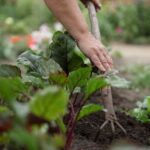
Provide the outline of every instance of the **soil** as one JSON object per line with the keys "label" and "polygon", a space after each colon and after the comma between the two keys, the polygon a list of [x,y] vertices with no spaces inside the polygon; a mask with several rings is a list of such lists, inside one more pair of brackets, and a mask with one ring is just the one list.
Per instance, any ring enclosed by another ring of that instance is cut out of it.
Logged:
{"label": "soil", "polygon": [[[115,109],[117,112],[117,116],[120,124],[126,129],[127,133],[127,135],[126,135],[116,126],[115,130],[116,129],[115,133],[113,133],[109,124],[100,132],[98,137],[96,141],[95,139],[96,135],[99,131],[99,128],[101,124],[105,121],[105,116],[104,112],[98,112],[86,117],[78,122],[76,126],[75,134],[75,138],[72,146],[72,150],[108,150],[115,141],[120,140],[118,141],[123,140],[127,141],[127,143],[136,145],[141,146],[149,146],[148,150],[149,148],[150,150],[150,123],[148,124],[141,123],[137,121],[133,118],[122,112],[125,110],[130,110],[135,107],[135,101],[132,101],[138,99],[141,97],[137,95],[139,94],[134,93],[131,91],[127,90],[123,90],[119,92],[120,89],[113,89],[113,97]],[[98,93],[92,97],[91,101],[95,102],[99,95],[98,96]],[[121,109],[123,111],[117,111]]]}
{"label": "soil", "polygon": [[109,125],[106,126],[100,133],[98,139],[97,137],[97,141],[95,141],[96,134],[98,133],[100,125],[104,122],[105,118],[103,117],[105,116],[103,112],[98,112],[96,113],[91,115],[83,119],[77,124],[75,134],[76,132],[76,136],[72,150],[107,150],[115,140],[125,139],[135,144],[142,145],[150,146],[150,124],[143,124],[139,122],[137,122],[134,118],[130,118],[132,117],[126,115],[125,113],[117,112],[117,116],[119,120],[120,124],[122,124],[125,129],[126,129],[127,133],[127,135],[124,134],[120,129],[116,127],[116,129],[115,133],[112,133],[112,131]]}

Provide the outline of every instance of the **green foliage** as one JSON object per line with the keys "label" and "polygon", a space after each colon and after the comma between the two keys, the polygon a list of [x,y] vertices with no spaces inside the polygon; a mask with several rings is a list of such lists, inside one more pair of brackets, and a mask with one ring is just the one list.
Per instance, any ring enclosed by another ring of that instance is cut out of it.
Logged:
{"label": "green foliage", "polygon": [[108,76],[107,79],[108,83],[113,87],[122,88],[129,88],[130,84],[130,82],[125,79],[120,77],[116,75],[112,75],[114,76]]}
{"label": "green foliage", "polygon": [[7,65],[0,65],[0,76],[3,77],[16,77],[16,76],[20,77],[21,76],[21,72],[19,68],[15,66]]}
{"label": "green foliage", "polygon": [[100,29],[100,31],[102,35],[102,40],[104,43],[108,43],[108,41],[112,40],[114,36],[114,31],[115,33],[113,26],[111,22],[111,20],[109,20],[109,14],[111,14],[111,12],[108,13],[108,12],[107,8],[105,8],[101,10],[101,13],[98,13],[98,17]]}
{"label": "green foliage", "polygon": [[143,66],[139,65],[141,66],[137,65],[139,66],[133,66],[130,70],[129,68],[129,72],[131,75],[131,87],[135,88],[139,88],[139,89],[143,88],[148,89],[150,88],[150,68],[147,66]]}
{"label": "green foliage", "polygon": [[19,77],[9,78],[0,77],[0,86],[1,84],[0,89],[0,98],[6,100],[12,100],[16,98],[19,94],[25,92],[26,88],[25,84],[23,83]]}
{"label": "green foliage", "polygon": [[[0,66],[0,85],[0,99],[4,99],[13,115],[13,120],[8,128],[10,141],[15,143],[14,145],[19,149],[23,147],[30,150],[31,149],[35,150],[42,149],[44,150],[49,149],[55,150],[64,148],[65,141],[67,146],[71,144],[71,143],[67,143],[69,138],[70,142],[72,141],[73,133],[76,123],[80,119],[92,113],[94,113],[103,109],[102,105],[90,104],[86,104],[87,100],[98,90],[110,85],[112,79],[107,76],[97,75],[99,73],[93,72],[91,64],[85,65],[82,57],[75,49],[75,41],[67,33],[57,32],[53,35],[53,39],[49,49],[44,52],[34,52],[30,50],[22,53],[18,58],[19,67],[22,69],[22,75],[19,68],[15,66],[3,65]],[[123,82],[117,78],[112,84],[120,85],[119,82]],[[4,108],[0,108],[1,113],[7,112]],[[50,133],[52,129],[54,133]],[[79,96],[81,93],[81,99]],[[27,129],[31,131],[29,133]]]}
{"label": "green foliage", "polygon": [[63,116],[66,112],[66,109],[68,101],[68,94],[65,90],[55,87],[49,87],[47,88],[35,95],[32,99],[30,103],[31,111],[32,112],[36,115],[43,118],[48,120],[50,121],[58,119],[59,116]]}
{"label": "green foliage", "polygon": [[54,84],[62,86],[66,85],[68,81],[67,75],[63,72],[61,73],[57,73],[51,74],[49,78],[50,82],[52,82]]}
{"label": "green foliage", "polygon": [[[143,1],[128,5],[120,5],[115,8],[115,10],[110,9],[107,5],[102,8],[101,13],[98,14],[99,22],[100,24],[101,32],[103,36],[102,38],[104,42],[108,43],[109,40],[115,40],[113,39],[121,40],[126,42],[131,43],[143,44],[150,43],[150,27],[149,29],[150,23],[150,15],[149,17],[150,10],[150,6],[145,4]],[[126,17],[129,16],[131,17]]]}
{"label": "green foliage", "polygon": [[[148,14],[149,14],[149,6],[143,3],[138,3],[134,5],[121,6],[123,7],[118,8],[118,11],[121,11],[122,16],[121,14],[119,17],[120,21],[119,24],[120,26],[123,30],[122,37],[128,42],[133,42],[133,43],[137,41],[140,43],[142,43],[143,42],[138,39],[141,39],[143,36],[146,40],[147,38],[147,43],[149,43],[148,39],[150,36],[150,31],[148,27],[150,24],[150,18]],[[126,16],[130,16],[131,17],[126,17]],[[144,44],[146,42],[145,40]]]}
{"label": "green foliage", "polygon": [[28,74],[43,78],[44,79],[48,79],[50,75],[51,74],[55,73],[62,72],[62,70],[60,66],[53,60],[51,59],[47,59],[37,54],[34,54],[32,51],[28,51],[24,53],[19,56],[18,61],[21,64],[25,66],[26,66]]}
{"label": "green foliage", "polygon": [[11,115],[12,111],[11,113],[10,109],[6,106],[1,105],[0,108],[0,119],[7,118]]}
{"label": "green foliage", "polygon": [[43,80],[37,77],[30,75],[23,75],[22,79],[25,84],[39,88],[44,88],[45,84],[46,85]]}
{"label": "green foliage", "polygon": [[11,131],[9,135],[12,140],[17,142],[16,144],[19,146],[25,145],[28,150],[39,150],[39,146],[37,138],[32,134],[26,131],[25,129],[21,128],[17,128],[15,129],[12,131]]}
{"label": "green foliage", "polygon": [[84,117],[96,112],[99,111],[103,110],[103,106],[96,104],[88,104],[84,106],[83,106],[78,117],[78,120]]}
{"label": "green foliage", "polygon": [[99,89],[101,89],[107,86],[108,84],[104,78],[100,77],[94,77],[88,80],[84,91],[85,95],[85,99],[89,98],[89,97]]}
{"label": "green foliage", "polygon": [[129,113],[138,120],[142,122],[150,122],[150,96],[149,96],[145,98],[143,102],[138,102],[137,104],[137,108],[135,108]]}
{"label": "green foliage", "polygon": [[76,46],[75,42],[67,33],[63,33],[59,31],[54,34],[52,43],[50,45],[49,51],[47,53],[49,54],[50,58],[54,59],[63,69],[66,73],[67,73],[76,69],[82,66],[83,65],[83,61],[81,57],[75,52],[75,46]]}
{"label": "green foliage", "polygon": [[76,87],[83,87],[81,86],[85,85],[89,78],[91,73],[91,68],[87,67],[85,68],[81,68],[70,73],[68,79],[68,86],[70,91],[73,92],[74,91]]}
{"label": "green foliage", "polygon": [[[24,1],[25,0],[14,0],[14,3],[13,0],[12,1],[8,1],[0,5],[0,16],[2,16],[2,20],[4,20],[9,17],[12,17],[15,21],[13,27],[12,33],[23,33],[27,33],[33,29],[35,29],[41,25],[42,24],[46,22],[53,24],[55,21],[54,17],[52,15],[49,11],[47,7],[46,6],[43,1],[39,1],[33,0],[32,1],[28,0]],[[17,29],[16,26],[20,28]],[[33,23],[34,21],[34,25]],[[17,30],[17,32],[15,31]]]}

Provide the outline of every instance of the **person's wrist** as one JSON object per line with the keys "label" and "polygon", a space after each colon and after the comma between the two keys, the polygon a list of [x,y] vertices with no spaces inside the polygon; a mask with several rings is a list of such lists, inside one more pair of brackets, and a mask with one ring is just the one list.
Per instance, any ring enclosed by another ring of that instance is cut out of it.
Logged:
{"label": "person's wrist", "polygon": [[87,31],[77,34],[76,38],[75,39],[77,42],[78,44],[81,40],[82,41],[90,37],[92,37],[91,31],[90,33],[87,29]]}

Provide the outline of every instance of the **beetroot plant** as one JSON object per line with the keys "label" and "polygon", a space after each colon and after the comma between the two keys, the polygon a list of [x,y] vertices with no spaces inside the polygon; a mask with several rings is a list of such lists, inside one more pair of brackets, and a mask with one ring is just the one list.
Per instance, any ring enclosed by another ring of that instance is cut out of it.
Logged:
{"label": "beetroot plant", "polygon": [[0,110],[0,128],[1,136],[4,140],[3,141],[2,146],[8,149],[15,146],[16,150],[20,148],[30,150],[48,149],[55,150],[59,149],[70,150],[74,135],[74,131],[77,121],[90,114],[98,111],[103,110],[103,106],[88,102],[89,98],[97,91],[99,91],[110,84],[121,87],[123,85],[120,83],[121,79],[117,76],[113,76],[113,79],[109,74],[105,77],[97,73],[90,63],[85,63],[85,56],[77,51],[75,41],[67,33],[57,32],[54,35],[51,43],[49,49],[41,52],[37,52],[29,50],[21,54],[18,58],[18,66],[4,65],[0,65],[0,103],[1,101]]}

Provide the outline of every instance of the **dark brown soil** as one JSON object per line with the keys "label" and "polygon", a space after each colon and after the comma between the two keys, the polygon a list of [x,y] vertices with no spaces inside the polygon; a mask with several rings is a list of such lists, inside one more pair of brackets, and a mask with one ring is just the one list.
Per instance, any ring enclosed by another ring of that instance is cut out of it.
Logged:
{"label": "dark brown soil", "polygon": [[100,125],[104,122],[104,113],[102,112],[98,112],[87,117],[78,122],[77,126],[75,131],[76,135],[73,146],[72,150],[107,150],[109,147],[115,140],[126,139],[131,142],[136,144],[141,145],[150,146],[150,124],[143,124],[139,122],[138,122],[133,118],[130,117],[123,113],[118,112],[117,115],[119,121],[127,131],[127,135],[124,134],[120,129],[116,127],[116,132],[114,133],[112,133],[110,126],[111,125],[107,125],[100,133],[99,136],[95,142],[95,139],[96,135],[99,130]]}
{"label": "dark brown soil", "polygon": [[[114,133],[113,134],[110,125],[107,125],[100,133],[96,141],[95,139],[96,135],[99,131],[99,128],[105,120],[105,116],[104,112],[98,112],[87,117],[79,121],[76,127],[74,143],[73,142],[72,150],[108,150],[112,143],[113,143],[117,140],[126,140],[130,142],[139,146],[149,146],[148,150],[149,148],[150,150],[150,123],[148,124],[144,124],[137,121],[133,118],[120,111],[118,111],[117,114],[118,119],[120,123],[126,129],[127,133],[127,135],[125,135],[117,126],[116,128],[116,132]],[[140,99],[137,95],[131,91],[122,90],[125,92],[120,92],[116,89],[114,90],[113,91],[113,98],[114,102],[115,110],[130,110],[135,107],[135,101]],[[95,101],[99,97],[98,93],[90,100]]]}

